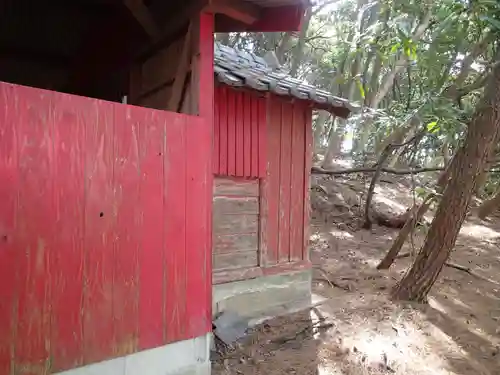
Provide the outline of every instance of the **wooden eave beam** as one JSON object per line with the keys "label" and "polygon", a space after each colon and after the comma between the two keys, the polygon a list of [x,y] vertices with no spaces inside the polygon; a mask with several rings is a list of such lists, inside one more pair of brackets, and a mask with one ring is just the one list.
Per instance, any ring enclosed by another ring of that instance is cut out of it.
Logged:
{"label": "wooden eave beam", "polygon": [[133,60],[140,58],[156,49],[163,39],[179,31],[208,4],[208,0],[191,0],[180,12],[170,15],[160,30],[158,37],[146,46],[142,47],[135,42],[131,42],[133,31],[125,21],[116,14],[101,25],[93,28],[85,41],[79,54],[82,58],[78,59],[68,84],[68,90],[80,90],[80,86],[86,86],[99,79],[111,70],[131,64]]}
{"label": "wooden eave beam", "polygon": [[149,10],[144,3],[143,0],[124,0],[124,3],[134,17],[141,26],[150,37],[150,38],[154,40],[158,39],[161,33],[159,28],[153,18]]}
{"label": "wooden eave beam", "polygon": [[261,9],[257,6],[253,4],[247,2],[243,0],[209,0],[208,5],[208,11],[209,11],[215,14],[223,14],[228,17],[234,20],[241,22],[245,24],[250,25],[256,22],[260,17],[261,13]]}

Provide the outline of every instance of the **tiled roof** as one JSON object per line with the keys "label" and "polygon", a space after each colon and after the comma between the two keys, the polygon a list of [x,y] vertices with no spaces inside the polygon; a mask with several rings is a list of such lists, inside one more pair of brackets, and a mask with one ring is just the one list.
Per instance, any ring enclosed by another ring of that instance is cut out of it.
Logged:
{"label": "tiled roof", "polygon": [[272,69],[263,58],[256,55],[229,47],[216,42],[214,48],[214,71],[219,82],[232,86],[239,87],[244,87],[259,91],[276,93],[277,95],[293,97],[310,102],[314,108],[326,110],[340,117],[347,117],[353,108],[347,100],[335,96],[326,91],[320,89],[292,77],[281,68]]}

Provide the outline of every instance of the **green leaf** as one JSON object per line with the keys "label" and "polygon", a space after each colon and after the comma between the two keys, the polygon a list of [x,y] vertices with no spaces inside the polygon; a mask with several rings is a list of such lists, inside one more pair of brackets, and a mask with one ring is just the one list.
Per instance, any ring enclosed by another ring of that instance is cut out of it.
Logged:
{"label": "green leaf", "polygon": [[356,79],[356,83],[360,92],[361,97],[364,99],[365,99],[365,91],[362,84],[361,85],[361,81],[358,79]]}
{"label": "green leaf", "polygon": [[479,18],[483,21],[487,22],[490,26],[499,31],[500,31],[500,20],[486,16],[480,16]]}
{"label": "green leaf", "polygon": [[416,195],[421,198],[425,197],[427,194],[427,190],[425,188],[421,187],[417,187],[415,190]]}
{"label": "green leaf", "polygon": [[434,133],[438,131],[440,129],[438,125],[437,126],[437,121],[435,121],[428,123],[426,126],[428,132],[430,133]]}

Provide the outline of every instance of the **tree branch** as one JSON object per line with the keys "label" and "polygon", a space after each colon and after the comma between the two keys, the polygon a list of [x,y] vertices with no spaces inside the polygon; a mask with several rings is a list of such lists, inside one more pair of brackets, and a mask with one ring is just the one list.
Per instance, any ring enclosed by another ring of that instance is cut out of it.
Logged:
{"label": "tree branch", "polygon": [[[344,175],[358,173],[375,173],[377,170],[377,168],[356,168],[333,171],[331,170],[326,170],[319,167],[311,167],[311,173],[315,174],[338,175]],[[381,172],[397,175],[407,175],[424,173],[426,172],[443,171],[445,167],[430,167],[428,168],[402,169],[385,168],[381,168]]]}

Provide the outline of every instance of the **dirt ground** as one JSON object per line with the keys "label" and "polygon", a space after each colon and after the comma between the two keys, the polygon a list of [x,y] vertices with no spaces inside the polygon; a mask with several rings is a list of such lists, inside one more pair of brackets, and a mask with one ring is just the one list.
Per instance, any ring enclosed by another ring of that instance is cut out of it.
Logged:
{"label": "dirt ground", "polygon": [[[474,208],[463,227],[451,261],[471,269],[479,277],[446,266],[431,293],[428,305],[415,305],[390,301],[388,297],[390,289],[402,276],[412,261],[412,256],[397,260],[388,272],[374,269],[397,234],[397,230],[375,226],[370,231],[359,229],[360,206],[367,183],[357,175],[349,178],[316,178],[313,182],[312,205],[311,258],[314,265],[313,293],[326,297],[327,301],[314,309],[289,316],[277,318],[258,327],[233,349],[220,351],[214,358],[213,373],[217,375],[230,374],[301,374],[338,375],[377,374],[426,374],[439,375],[450,374],[465,375],[500,374],[500,218],[495,218],[487,222],[480,222],[474,215]],[[390,211],[402,212],[413,203],[414,197],[410,192],[413,184],[421,183],[402,178],[385,180],[376,190],[375,200],[378,206]],[[415,231],[413,240],[406,244],[401,252],[415,252],[424,241],[426,226]]]}

